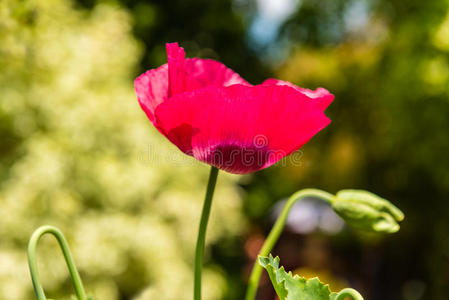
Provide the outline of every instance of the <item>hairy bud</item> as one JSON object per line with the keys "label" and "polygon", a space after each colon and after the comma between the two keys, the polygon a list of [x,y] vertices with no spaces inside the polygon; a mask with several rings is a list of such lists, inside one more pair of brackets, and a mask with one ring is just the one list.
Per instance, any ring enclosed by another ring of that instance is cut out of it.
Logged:
{"label": "hairy bud", "polygon": [[398,208],[388,201],[372,193],[362,190],[342,190],[335,195],[332,201],[332,206],[336,213],[346,221],[350,225],[362,229],[376,232],[393,233],[398,231],[400,227],[398,223],[404,219],[404,214]]}

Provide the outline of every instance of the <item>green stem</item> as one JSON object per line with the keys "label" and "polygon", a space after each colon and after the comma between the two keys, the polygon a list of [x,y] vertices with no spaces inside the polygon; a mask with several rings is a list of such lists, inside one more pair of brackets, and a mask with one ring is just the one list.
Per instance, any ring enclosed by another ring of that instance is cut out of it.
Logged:
{"label": "green stem", "polygon": [[37,300],[46,300],[46,298],[39,276],[36,259],[36,253],[37,245],[41,237],[46,234],[52,234],[57,240],[63,253],[74,287],[78,300],[86,300],[85,291],[79,274],[77,270],[67,242],[62,232],[58,228],[46,225],[39,228],[33,233],[29,241],[28,248],[28,260],[30,272]]}
{"label": "green stem", "polygon": [[336,300],[345,300],[346,298],[350,298],[353,300],[364,300],[360,293],[353,289],[349,288],[345,288],[338,293],[335,299]]}
{"label": "green stem", "polygon": [[[289,213],[291,209],[295,202],[304,198],[309,197],[318,198],[330,203],[334,196],[331,194],[321,190],[315,189],[304,189],[293,194],[287,201],[281,213],[271,231],[268,236],[259,253],[260,256],[268,256],[273,248],[279,237],[284,227]],[[263,269],[261,265],[259,265],[257,257],[249,279],[248,287],[245,298],[245,300],[254,300],[256,295],[257,290],[261,274]]]}
{"label": "green stem", "polygon": [[194,279],[194,300],[201,300],[201,284],[202,276],[203,258],[204,252],[206,231],[211,208],[212,200],[214,192],[218,174],[218,169],[212,166],[210,172],[205,198],[203,206],[199,228],[197,241],[196,246],[195,258]]}

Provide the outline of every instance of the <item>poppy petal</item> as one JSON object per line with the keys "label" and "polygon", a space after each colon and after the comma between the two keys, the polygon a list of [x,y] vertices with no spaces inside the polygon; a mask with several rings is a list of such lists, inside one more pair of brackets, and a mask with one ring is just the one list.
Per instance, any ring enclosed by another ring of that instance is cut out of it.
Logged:
{"label": "poppy petal", "polygon": [[184,152],[202,161],[232,173],[250,173],[268,167],[299,148],[318,132],[328,125],[330,121],[312,99],[302,92],[292,88],[280,85],[263,85],[257,86],[234,85],[224,88],[209,87],[176,95],[158,106],[155,113],[157,127],[172,142]]}
{"label": "poppy petal", "polygon": [[332,102],[335,96],[325,89],[320,87],[315,90],[316,91],[308,89],[299,87],[289,82],[275,79],[266,79],[261,85],[268,86],[274,85],[283,86],[287,86],[293,88],[302,93],[303,93],[309,97],[316,100],[317,105],[324,111]]}
{"label": "poppy petal", "polygon": [[136,92],[140,105],[147,115],[150,120],[154,123],[154,109],[161,103],[167,100],[169,96],[209,86],[222,87],[238,84],[251,85],[236,73],[221,63],[215,60],[194,58],[190,59],[185,59],[185,54],[183,48],[178,46],[178,43],[170,43],[166,45],[167,51],[168,63],[163,65],[158,68],[150,70],[138,77],[134,83]]}
{"label": "poppy petal", "polygon": [[198,59],[200,58],[185,59],[185,53],[183,48],[179,47],[178,43],[170,43],[166,45],[167,51],[169,74],[169,97],[180,93],[210,86],[221,87],[229,86],[235,84],[241,84],[250,85],[236,73],[220,62],[210,59]]}
{"label": "poppy petal", "polygon": [[204,59],[192,58],[186,60],[185,67],[188,77],[194,79],[196,83],[200,88],[210,86],[221,87],[225,87],[230,86],[236,84],[241,84],[250,86],[250,84],[242,78],[235,72],[221,63],[217,61],[210,59]]}
{"label": "poppy petal", "polygon": [[150,120],[154,125],[154,111],[157,106],[168,98],[168,67],[166,63],[158,68],[150,70],[141,75],[136,79],[134,83],[135,89],[139,103],[141,107],[144,111]]}

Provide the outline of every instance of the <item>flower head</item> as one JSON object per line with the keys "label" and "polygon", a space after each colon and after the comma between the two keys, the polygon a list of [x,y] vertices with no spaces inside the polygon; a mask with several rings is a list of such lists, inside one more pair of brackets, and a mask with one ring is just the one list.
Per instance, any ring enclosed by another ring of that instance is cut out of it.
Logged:
{"label": "flower head", "polygon": [[329,124],[330,120],[325,116],[324,111],[333,100],[334,96],[321,87],[314,91],[298,87],[288,82],[273,79],[269,79],[259,85],[251,85],[236,73],[221,63],[213,60],[196,58],[186,59],[184,51],[177,43],[166,44],[168,62],[158,68],[147,71],[135,80],[135,88],[140,105],[154,126],[183,152],[199,160],[231,173],[250,173],[271,166],[285,156],[297,150],[318,132]]}

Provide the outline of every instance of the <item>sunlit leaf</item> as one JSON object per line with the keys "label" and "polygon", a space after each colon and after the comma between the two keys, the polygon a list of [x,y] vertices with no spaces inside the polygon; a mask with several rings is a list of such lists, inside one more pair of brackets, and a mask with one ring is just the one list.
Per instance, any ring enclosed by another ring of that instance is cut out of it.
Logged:
{"label": "sunlit leaf", "polygon": [[321,283],[317,277],[309,279],[304,278],[285,271],[284,267],[279,267],[279,257],[274,258],[270,253],[269,257],[259,257],[259,263],[266,269],[268,273],[274,288],[280,300],[334,300],[337,294],[331,292],[328,285]]}

